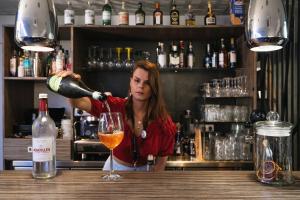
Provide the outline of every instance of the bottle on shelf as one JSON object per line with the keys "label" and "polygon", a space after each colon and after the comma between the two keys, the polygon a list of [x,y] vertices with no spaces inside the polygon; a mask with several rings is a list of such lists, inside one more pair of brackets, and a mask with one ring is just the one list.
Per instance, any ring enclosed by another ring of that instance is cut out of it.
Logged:
{"label": "bottle on shelf", "polygon": [[163,13],[160,9],[160,4],[161,3],[157,2],[155,4],[155,9],[153,13],[153,25],[163,25]]}
{"label": "bottle on shelf", "polygon": [[72,62],[71,58],[69,54],[69,52],[67,49],[65,52],[65,70],[70,71],[72,70]]}
{"label": "bottle on shelf", "polygon": [[227,68],[228,66],[228,56],[226,48],[224,43],[224,39],[222,37],[221,39],[221,43],[219,53],[219,60],[218,58],[219,63],[219,67],[222,68]]}
{"label": "bottle on shelf", "polygon": [[178,47],[173,41],[171,45],[171,50],[169,54],[169,64],[170,68],[179,68],[179,58]]}
{"label": "bottle on shelf", "polygon": [[231,38],[230,41],[230,47],[231,45],[229,52],[228,51],[229,57],[228,55],[229,59],[229,68],[236,68],[237,64],[237,53],[236,51],[234,38]]}
{"label": "bottle on shelf", "polygon": [[207,68],[207,69],[212,67],[212,58],[211,51],[211,47],[209,43],[207,43],[206,51],[204,59],[204,67]]}
{"label": "bottle on shelf", "polygon": [[138,4],[138,8],[136,12],[135,13],[135,21],[136,25],[145,25],[145,13],[142,8],[142,4],[140,1]]}
{"label": "bottle on shelf", "polygon": [[189,47],[187,53],[187,67],[189,68],[193,68],[194,66],[194,62],[195,58],[193,49],[192,42],[189,42]]}
{"label": "bottle on shelf", "polygon": [[56,67],[56,71],[54,72],[58,72],[64,70],[64,60],[65,62],[64,54],[62,50],[59,50],[56,55],[56,61],[55,59],[56,65],[55,65]]}
{"label": "bottle on shelf", "polygon": [[95,23],[95,12],[92,6],[92,4],[89,0],[88,2],[88,6],[85,10],[85,25],[94,25]]}
{"label": "bottle on shelf", "polygon": [[180,123],[176,123],[176,136],[175,140],[174,155],[179,156],[183,155],[182,142],[181,126]]}
{"label": "bottle on shelf", "polygon": [[184,41],[181,40],[179,43],[179,66],[180,68],[184,68],[185,66],[185,54],[184,45]]}
{"label": "bottle on shelf", "polygon": [[159,67],[162,68],[166,68],[167,66],[167,55],[165,51],[164,44],[165,43],[159,42],[158,46],[159,45],[157,56],[157,62]]}
{"label": "bottle on shelf", "polygon": [[32,75],[32,60],[31,60],[29,51],[24,51],[24,58],[23,63],[24,73],[24,77],[32,77],[33,73]]}
{"label": "bottle on shelf", "polygon": [[208,12],[204,19],[204,24],[207,25],[216,25],[216,17],[212,10],[211,2],[212,1],[208,0]]}
{"label": "bottle on shelf", "polygon": [[185,18],[185,25],[188,26],[194,26],[196,25],[196,21],[195,16],[192,10],[192,6],[190,3],[188,6],[188,11]]}
{"label": "bottle on shelf", "polygon": [[100,92],[92,90],[85,85],[82,81],[75,78],[71,76],[61,77],[56,75],[52,75],[47,78],[47,87],[52,91],[66,97],[71,98],[91,97],[94,99],[104,101],[108,97],[104,94]]}
{"label": "bottle on shelf", "polygon": [[67,1],[67,5],[68,5],[66,9],[64,11],[64,24],[67,25],[74,25],[75,21],[75,13],[72,7],[72,3],[69,1]]}
{"label": "bottle on shelf", "polygon": [[13,54],[11,58],[10,59],[10,76],[14,77],[17,76],[18,59],[17,55],[17,51],[15,50],[13,50]]}
{"label": "bottle on shelf", "polygon": [[151,154],[150,153],[147,157],[147,171],[149,172],[153,171],[153,168],[155,164],[155,157]]}
{"label": "bottle on shelf", "polygon": [[129,14],[125,7],[125,1],[122,1],[122,6],[120,12],[118,13],[119,19],[119,25],[129,25]]}
{"label": "bottle on shelf", "polygon": [[41,61],[39,57],[39,53],[37,52],[35,52],[35,56],[33,60],[33,76],[36,77],[40,77],[41,75]]}
{"label": "bottle on shelf", "polygon": [[218,52],[214,50],[212,54],[211,61],[212,65],[210,66],[213,68],[218,68]]}
{"label": "bottle on shelf", "polygon": [[39,113],[38,117],[34,121],[32,127],[32,161],[33,165],[32,170],[32,176],[35,178],[50,178],[56,176],[56,143],[57,129],[54,122],[48,113],[48,94],[39,93]]}
{"label": "bottle on shelf", "polygon": [[170,25],[179,25],[179,12],[176,8],[175,0],[172,0],[172,8],[170,12]]}
{"label": "bottle on shelf", "polygon": [[105,3],[102,9],[102,25],[111,25],[112,12],[112,8],[109,2],[109,0],[105,0]]}

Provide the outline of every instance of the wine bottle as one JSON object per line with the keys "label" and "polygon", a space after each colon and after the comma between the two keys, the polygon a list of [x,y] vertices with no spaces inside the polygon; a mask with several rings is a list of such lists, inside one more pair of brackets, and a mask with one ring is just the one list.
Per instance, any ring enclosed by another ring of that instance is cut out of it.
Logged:
{"label": "wine bottle", "polygon": [[56,143],[57,129],[54,122],[51,118],[48,113],[48,107],[47,103],[48,95],[40,93],[39,96],[39,113],[38,117],[34,121],[32,127],[32,161],[33,165],[32,170],[32,176],[35,178],[50,178],[56,176]]}
{"label": "wine bottle", "polygon": [[136,25],[145,25],[145,13],[142,8],[142,4],[140,1],[138,4],[138,9],[135,13],[135,19]]}
{"label": "wine bottle", "polygon": [[71,98],[91,97],[94,99],[104,101],[108,97],[104,94],[100,92],[92,90],[85,85],[82,81],[75,78],[71,76],[62,77],[55,75],[53,75],[47,78],[47,86],[50,90],[59,94],[66,97]]}
{"label": "wine bottle", "polygon": [[74,9],[73,11],[72,5],[70,1],[67,2],[68,5],[66,9],[64,11],[64,24],[67,25],[74,25],[75,19],[74,21],[75,14]]}
{"label": "wine bottle", "polygon": [[102,9],[102,24],[105,25],[111,25],[112,12],[112,8],[108,1],[109,0],[105,0],[105,3]]}

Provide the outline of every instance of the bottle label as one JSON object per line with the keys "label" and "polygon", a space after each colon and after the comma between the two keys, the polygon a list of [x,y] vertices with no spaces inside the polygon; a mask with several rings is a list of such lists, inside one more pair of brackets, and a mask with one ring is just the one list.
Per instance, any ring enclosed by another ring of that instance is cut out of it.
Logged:
{"label": "bottle label", "polygon": [[129,15],[128,17],[128,12],[120,12],[119,15],[119,25],[128,25]]}
{"label": "bottle label", "polygon": [[194,57],[191,53],[189,56],[188,54],[187,60],[187,64],[189,68],[193,68],[194,64]]}
{"label": "bottle label", "polygon": [[58,92],[62,78],[63,77],[55,76],[56,75],[52,76],[49,80],[49,83],[48,84],[51,89],[56,92]]}
{"label": "bottle label", "polygon": [[172,12],[171,15],[171,25],[179,25],[179,17],[178,12]]}
{"label": "bottle label", "polygon": [[144,24],[145,23],[144,20],[144,15],[142,14],[137,14],[136,17],[136,24]]}
{"label": "bottle label", "polygon": [[216,19],[213,17],[207,17],[206,20],[206,24],[209,25],[215,25],[216,23]]}
{"label": "bottle label", "polygon": [[111,12],[107,11],[103,11],[102,16],[102,20],[106,22],[110,22],[111,20]]}
{"label": "bottle label", "polygon": [[170,55],[170,65],[175,67],[178,68],[179,66],[179,56],[174,56]]}
{"label": "bottle label", "polygon": [[230,63],[236,63],[236,59],[237,61],[236,56],[236,52],[235,51],[231,51],[230,54]]}
{"label": "bottle label", "polygon": [[182,69],[184,66],[184,53],[180,53],[179,56],[179,64]]}
{"label": "bottle label", "polygon": [[32,160],[35,162],[44,162],[51,161],[53,160],[53,156],[55,152],[53,142],[54,142],[52,137],[48,137],[46,138],[33,138],[32,141]]}
{"label": "bottle label", "polygon": [[95,23],[95,12],[92,10],[85,10],[85,24],[87,25],[91,25]]}
{"label": "bottle label", "polygon": [[160,13],[155,13],[155,24],[161,24],[162,22],[161,21],[161,17]]}
{"label": "bottle label", "polygon": [[217,55],[215,52],[212,57],[212,68],[217,68]]}
{"label": "bottle label", "polygon": [[219,53],[219,66],[223,67],[224,65],[224,53]]}
{"label": "bottle label", "polygon": [[68,25],[69,24],[74,24],[74,14],[75,16],[74,10],[65,10],[64,13],[64,24]]}
{"label": "bottle label", "polygon": [[162,68],[166,67],[166,55],[164,54],[159,54],[158,57],[158,62],[160,67]]}

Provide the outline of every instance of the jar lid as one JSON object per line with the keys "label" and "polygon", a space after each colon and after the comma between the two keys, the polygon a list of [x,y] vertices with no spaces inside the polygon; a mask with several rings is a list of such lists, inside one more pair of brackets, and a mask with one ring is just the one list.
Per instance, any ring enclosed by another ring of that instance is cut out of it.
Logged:
{"label": "jar lid", "polygon": [[267,121],[260,121],[255,123],[256,133],[258,135],[268,136],[279,137],[285,137],[290,136],[292,127],[294,125],[288,122],[279,121],[279,114],[276,112],[270,111],[267,115]]}

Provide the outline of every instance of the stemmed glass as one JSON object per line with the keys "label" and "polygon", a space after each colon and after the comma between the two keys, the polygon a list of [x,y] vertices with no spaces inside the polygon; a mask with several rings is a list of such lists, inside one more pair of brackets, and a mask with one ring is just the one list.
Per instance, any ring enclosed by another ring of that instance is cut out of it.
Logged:
{"label": "stemmed glass", "polygon": [[109,150],[110,148],[110,173],[107,175],[103,176],[103,179],[109,181],[113,181],[117,180],[121,178],[120,175],[113,173],[113,149],[118,146],[121,142],[124,136],[124,129],[122,117],[121,113],[115,112],[107,112],[105,113],[101,113],[99,118],[98,135],[98,136],[100,143],[104,144]]}

